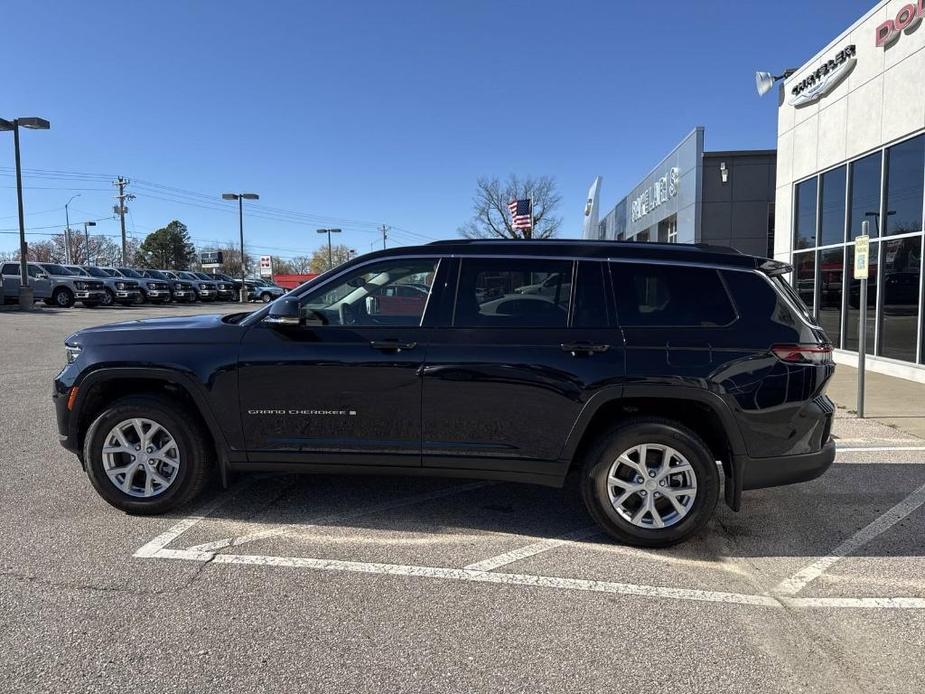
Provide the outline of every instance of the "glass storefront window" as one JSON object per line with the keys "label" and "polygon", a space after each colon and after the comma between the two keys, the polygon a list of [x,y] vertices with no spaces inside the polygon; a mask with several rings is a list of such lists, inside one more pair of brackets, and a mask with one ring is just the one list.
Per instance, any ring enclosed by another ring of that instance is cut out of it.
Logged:
{"label": "glass storefront window", "polygon": [[869,233],[872,238],[879,236],[879,229],[878,220],[880,209],[881,171],[882,153],[878,152],[851,163],[850,178],[849,232],[848,237],[850,241],[862,234],[862,222],[866,220],[870,222],[870,228]]}
{"label": "glass storefront window", "polygon": [[842,291],[844,279],[844,247],[825,250],[819,252],[819,308],[818,312],[819,322],[835,347],[841,347],[841,321]]}
{"label": "glass storefront window", "polygon": [[[853,279],[854,245],[847,246],[846,259],[846,265],[848,269],[848,293],[844,336],[842,342],[845,349],[857,351],[860,313],[860,280]],[[875,328],[875,314],[877,287],[877,273],[879,244],[871,242],[870,249],[869,276],[867,302],[866,343],[867,353],[873,353]]]}
{"label": "glass storefront window", "polygon": [[886,219],[884,223],[884,235],[898,235],[922,230],[923,194],[923,186],[925,175],[925,136],[920,136],[896,145],[887,151]]}
{"label": "glass storefront window", "polygon": [[880,355],[906,361],[916,361],[919,296],[921,286],[921,268],[922,236],[917,236],[898,240],[882,242],[882,258],[883,270],[881,279],[882,291],[880,338]]}
{"label": "glass storefront window", "polygon": [[846,167],[842,166],[822,175],[821,180],[820,209],[820,238],[819,245],[825,246],[844,242],[844,238],[846,179]]}
{"label": "glass storefront window", "polygon": [[812,314],[815,315],[815,304],[814,300],[815,290],[815,252],[812,251],[794,254],[794,285],[797,292],[801,299]]}
{"label": "glass storefront window", "polygon": [[817,193],[817,179],[813,178],[798,184],[796,188],[794,235],[794,242],[793,246],[795,250],[814,247],[816,243],[816,215]]}

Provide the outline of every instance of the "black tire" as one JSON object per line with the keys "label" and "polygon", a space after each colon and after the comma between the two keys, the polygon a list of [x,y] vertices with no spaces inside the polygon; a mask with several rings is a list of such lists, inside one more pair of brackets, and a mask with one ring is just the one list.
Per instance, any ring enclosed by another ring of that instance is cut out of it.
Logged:
{"label": "black tire", "polygon": [[[586,455],[579,481],[583,501],[590,515],[610,536],[622,543],[644,547],[665,547],[681,542],[701,530],[711,518],[719,497],[720,479],[714,455],[696,433],[676,421],[659,418],[638,418],[622,423],[599,438]],[[619,514],[610,500],[607,479],[611,466],[621,454],[635,446],[644,443],[668,445],[687,458],[696,477],[697,491],[688,513],[675,523],[663,528],[647,528],[636,525]]]}
{"label": "black tire", "polygon": [[115,295],[113,291],[107,288],[105,289],[104,298],[101,305],[108,307],[116,303]]}
{"label": "black tire", "polygon": [[73,306],[74,302],[74,296],[72,291],[66,287],[59,287],[53,292],[52,297],[53,304],[62,308],[69,308]]}
{"label": "black tire", "polygon": [[[126,396],[114,402],[96,417],[89,429],[84,441],[84,459],[89,479],[96,490],[110,505],[131,514],[152,515],[164,513],[188,503],[201,493],[208,481],[213,468],[211,461],[214,457],[206,445],[207,437],[197,423],[199,418],[184,405],[167,397],[153,395]],[[147,498],[135,497],[118,488],[109,478],[104,470],[102,449],[109,432],[120,422],[137,417],[149,419],[159,424],[173,436],[180,458],[175,480],[159,495]]]}
{"label": "black tire", "polygon": [[260,300],[264,303],[268,303],[273,300],[272,299],[272,295],[266,292],[265,292],[260,295]]}
{"label": "black tire", "polygon": [[136,301],[138,305],[143,305],[147,303],[148,303],[147,295],[144,291],[140,291],[138,297]]}

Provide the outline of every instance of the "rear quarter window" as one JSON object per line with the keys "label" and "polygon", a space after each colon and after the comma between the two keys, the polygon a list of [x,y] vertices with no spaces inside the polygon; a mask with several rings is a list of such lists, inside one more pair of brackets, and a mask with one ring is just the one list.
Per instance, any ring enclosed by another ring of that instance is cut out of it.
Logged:
{"label": "rear quarter window", "polygon": [[718,271],[714,269],[653,264],[611,262],[611,269],[619,324],[629,327],[719,327],[728,325],[736,319],[736,311]]}

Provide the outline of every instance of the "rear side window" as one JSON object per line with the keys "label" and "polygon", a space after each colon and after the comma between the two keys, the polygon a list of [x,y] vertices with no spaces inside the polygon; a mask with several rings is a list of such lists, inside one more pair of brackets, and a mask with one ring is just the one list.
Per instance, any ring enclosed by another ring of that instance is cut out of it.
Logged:
{"label": "rear side window", "polygon": [[629,327],[715,327],[729,325],[736,317],[735,309],[717,270],[706,268],[618,262],[611,264],[618,318],[621,325]]}
{"label": "rear side window", "polygon": [[461,265],[453,321],[455,327],[522,327],[564,328],[567,324],[572,282],[572,262],[564,260],[500,258],[496,259],[463,259]]}
{"label": "rear side window", "polygon": [[10,275],[19,274],[18,265],[13,263],[7,263],[3,265],[0,271],[3,275]]}
{"label": "rear side window", "polygon": [[604,279],[605,264],[601,262],[593,262],[581,261],[578,266],[573,323],[573,327],[582,328],[603,328],[609,326]]}

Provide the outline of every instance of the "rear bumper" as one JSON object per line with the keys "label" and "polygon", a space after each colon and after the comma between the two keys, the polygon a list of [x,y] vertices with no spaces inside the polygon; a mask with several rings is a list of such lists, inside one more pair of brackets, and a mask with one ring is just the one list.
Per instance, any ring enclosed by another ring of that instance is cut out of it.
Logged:
{"label": "rear bumper", "polygon": [[739,510],[741,503],[741,491],[778,486],[809,481],[822,475],[833,464],[836,453],[835,441],[830,438],[818,451],[804,454],[765,458],[755,458],[738,455],[733,458],[735,470],[732,480],[726,479],[726,502],[734,510]]}

